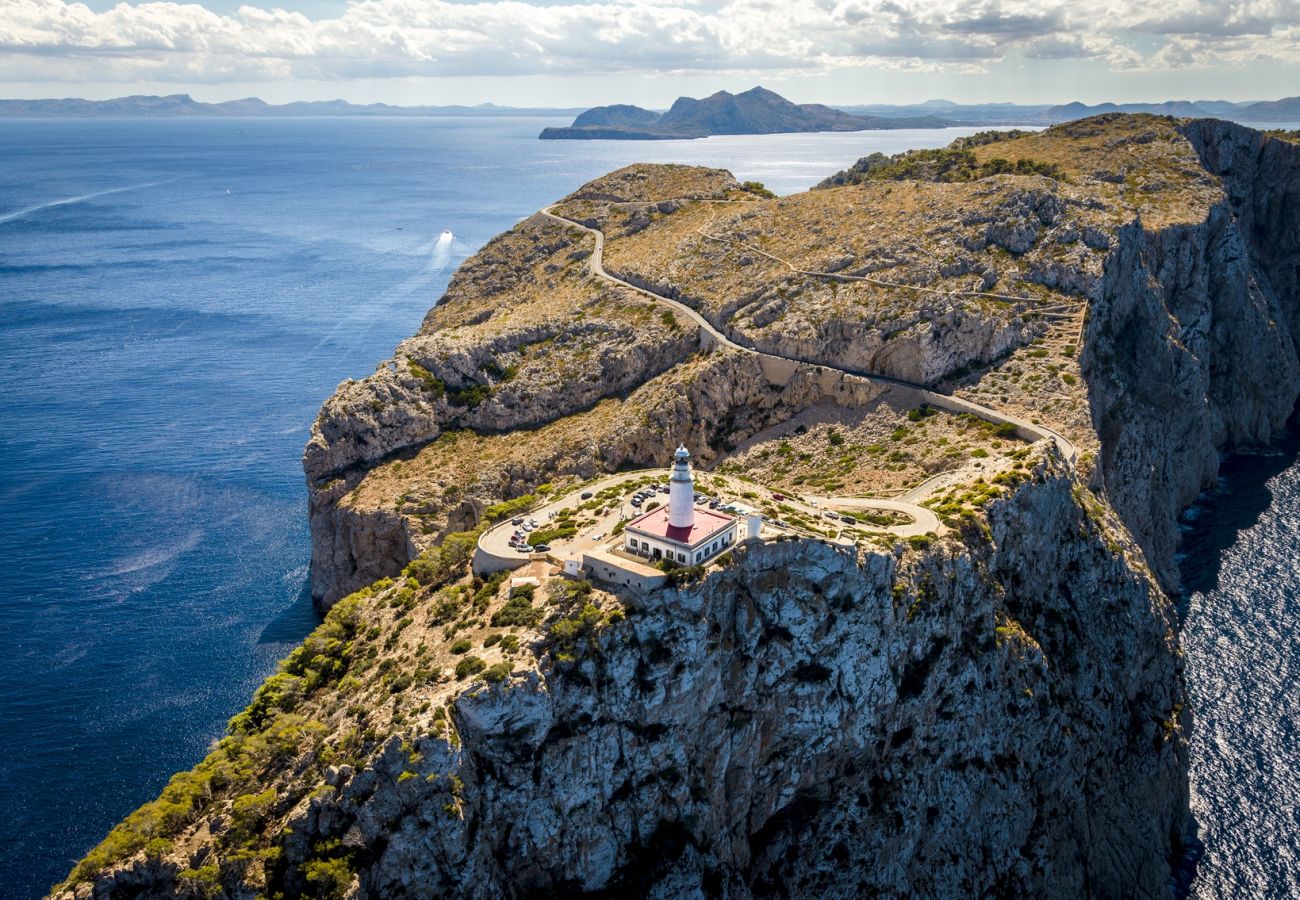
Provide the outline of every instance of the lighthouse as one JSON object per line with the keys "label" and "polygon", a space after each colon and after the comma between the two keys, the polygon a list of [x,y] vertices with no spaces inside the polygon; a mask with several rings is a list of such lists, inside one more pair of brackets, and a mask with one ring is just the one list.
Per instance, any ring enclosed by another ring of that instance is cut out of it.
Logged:
{"label": "lighthouse", "polygon": [[695,504],[694,480],[689,461],[690,454],[682,445],[675,452],[668,482],[669,495],[667,508],[660,506],[645,512],[625,524],[623,551],[656,561],[662,560],[680,565],[704,565],[735,543],[738,523],[736,518],[711,509],[698,509]]}
{"label": "lighthouse", "polygon": [[689,463],[689,451],[683,446],[679,446],[674,455],[674,462],[669,479],[669,506],[668,523],[670,527],[690,529],[695,522],[694,487],[693,476]]}

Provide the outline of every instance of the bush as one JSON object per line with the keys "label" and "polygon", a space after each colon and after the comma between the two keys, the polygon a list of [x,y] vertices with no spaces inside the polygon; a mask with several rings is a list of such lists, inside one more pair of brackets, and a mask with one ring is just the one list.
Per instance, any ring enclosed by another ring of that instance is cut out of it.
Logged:
{"label": "bush", "polygon": [[261,827],[265,818],[277,800],[277,793],[273,788],[257,794],[246,794],[236,797],[231,806],[231,837],[235,843],[246,843]]}
{"label": "bush", "polygon": [[550,627],[549,636],[554,645],[557,659],[564,661],[573,660],[578,642],[592,634],[604,619],[603,613],[593,604],[587,603],[577,615],[557,621]]}
{"label": "bush", "polygon": [[475,383],[465,387],[449,390],[446,397],[454,405],[463,406],[473,409],[491,397],[491,389],[488,385]]}
{"label": "bush", "polygon": [[518,636],[513,634],[508,634],[501,637],[500,645],[502,650],[508,652],[514,651],[518,649],[520,645],[520,641]]}
{"label": "bush", "polygon": [[461,638],[452,643],[449,649],[453,655],[458,655],[466,653],[472,648],[472,643],[467,639]]}
{"label": "bush", "polygon": [[502,635],[494,633],[488,636],[483,642],[483,647],[488,648],[502,641]]}
{"label": "bush", "polygon": [[475,532],[458,532],[449,535],[438,545],[424,552],[407,566],[404,573],[414,577],[423,585],[436,587],[444,584],[463,573],[473,555],[478,537]]}
{"label": "bush", "polygon": [[446,384],[414,360],[408,360],[408,369],[412,375],[418,379],[426,391],[436,398],[444,396],[446,389]]}
{"label": "bush", "polygon": [[577,527],[571,524],[559,524],[549,528],[540,528],[531,533],[526,540],[530,546],[538,546],[542,544],[548,544],[556,540],[571,538],[577,534]]}
{"label": "bush", "polygon": [[491,623],[493,627],[510,627],[514,626],[531,627],[535,625],[540,621],[542,614],[541,610],[532,605],[532,586],[528,585],[529,590],[525,593],[519,588],[512,589],[510,597],[500,610],[492,616]]}
{"label": "bush", "polygon": [[742,182],[741,188],[746,192],[750,193],[765,199],[772,199],[776,197],[775,193],[765,187],[763,183],[753,180]]}
{"label": "bush", "polygon": [[702,578],[706,568],[702,565],[686,565],[672,568],[667,573],[667,585],[676,586],[691,583]]}
{"label": "bush", "polygon": [[455,669],[455,675],[458,680],[462,680],[466,678],[477,674],[483,671],[487,668],[487,664],[479,657],[471,655],[463,658],[457,665]]}
{"label": "bush", "polygon": [[529,493],[513,499],[490,505],[484,510],[483,520],[488,523],[494,523],[513,516],[517,513],[527,510],[539,500],[535,493]]}
{"label": "bush", "polygon": [[484,673],[484,678],[490,683],[499,683],[512,675],[513,669],[510,663],[502,662],[489,667]]}
{"label": "bush", "polygon": [[343,897],[354,875],[346,859],[313,860],[306,863],[302,869],[304,879],[316,888],[317,896],[331,900]]}

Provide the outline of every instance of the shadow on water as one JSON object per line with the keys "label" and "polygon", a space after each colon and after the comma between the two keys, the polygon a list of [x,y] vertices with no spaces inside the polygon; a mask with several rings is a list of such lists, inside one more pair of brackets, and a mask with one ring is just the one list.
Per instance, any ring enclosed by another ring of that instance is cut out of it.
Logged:
{"label": "shadow on water", "polygon": [[[1177,605],[1180,626],[1185,622],[1194,594],[1216,591],[1224,555],[1236,542],[1240,533],[1256,525],[1274,498],[1268,482],[1293,466],[1300,457],[1300,415],[1299,411],[1290,421],[1286,433],[1271,447],[1261,452],[1229,456],[1221,462],[1217,487],[1200,497],[1182,516],[1179,560],[1182,589]],[[1174,862],[1169,887],[1175,900],[1186,900],[1190,895],[1197,869],[1206,849],[1199,836],[1199,824],[1190,816],[1182,840],[1182,855]]]}
{"label": "shadow on water", "polygon": [[1300,455],[1300,428],[1294,418],[1286,435],[1267,452],[1229,456],[1221,464],[1218,486],[1197,500],[1181,519],[1183,532],[1180,540],[1179,559],[1183,590],[1178,606],[1180,620],[1185,617],[1193,594],[1211,591],[1217,588],[1223,555],[1236,541],[1239,533],[1255,525],[1274,499],[1267,482],[1292,466]]}
{"label": "shadow on water", "polygon": [[258,638],[257,644],[298,643],[322,621],[312,602],[309,578],[305,578],[295,602],[281,612],[277,617],[267,624]]}

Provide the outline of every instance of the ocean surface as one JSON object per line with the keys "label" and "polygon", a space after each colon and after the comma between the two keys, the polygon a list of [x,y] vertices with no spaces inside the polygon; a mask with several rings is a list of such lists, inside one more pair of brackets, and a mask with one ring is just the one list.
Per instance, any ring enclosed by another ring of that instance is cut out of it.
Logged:
{"label": "ocean surface", "polygon": [[1190,895],[1197,900],[1300,897],[1300,466],[1297,462],[1300,436],[1293,436],[1277,453],[1231,458],[1223,466],[1218,488],[1203,498],[1185,516],[1181,564],[1185,592],[1182,637],[1187,662],[1186,675],[1195,718],[1191,747],[1192,806],[1204,849]]}
{"label": "ocean surface", "polygon": [[39,897],[122,816],[157,793],[171,773],[195,764],[258,683],[316,622],[306,591],[309,545],[300,454],[318,407],[341,379],[366,375],[417,327],[459,263],[495,234],[603,172],[639,160],[718,165],[784,193],[802,189],[870,152],[941,146],[971,129],[715,138],[677,142],[541,142],[535,134],[558,119],[157,120],[0,120],[0,848],[0,896]]}

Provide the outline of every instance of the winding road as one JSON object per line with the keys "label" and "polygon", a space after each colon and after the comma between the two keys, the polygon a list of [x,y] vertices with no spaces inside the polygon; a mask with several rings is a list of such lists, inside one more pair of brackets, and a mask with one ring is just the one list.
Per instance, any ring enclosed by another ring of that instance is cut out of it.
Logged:
{"label": "winding road", "polygon": [[[848,370],[818,361],[778,355],[739,343],[727,335],[695,309],[679,301],[639,286],[608,272],[603,265],[604,235],[602,231],[556,213],[553,204],[540,210],[543,216],[561,224],[578,228],[595,237],[595,247],[588,261],[591,272],[601,279],[631,290],[686,316],[700,327],[711,343],[737,351],[784,362],[817,367],[839,372],[846,377],[886,387],[906,388],[931,405],[955,413],[968,413],[995,424],[1013,425],[1021,436],[1033,441],[1052,440],[1066,459],[1073,465],[1077,460],[1077,451],[1072,442],[1058,432],[1016,416],[998,411],[966,399],[936,392],[921,384],[875,373]],[[772,259],[794,268],[788,261],[767,254]]]}

